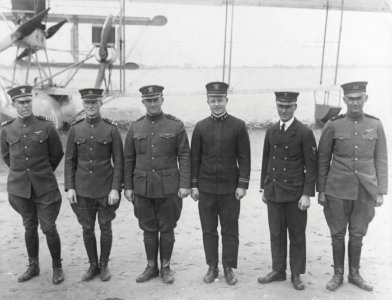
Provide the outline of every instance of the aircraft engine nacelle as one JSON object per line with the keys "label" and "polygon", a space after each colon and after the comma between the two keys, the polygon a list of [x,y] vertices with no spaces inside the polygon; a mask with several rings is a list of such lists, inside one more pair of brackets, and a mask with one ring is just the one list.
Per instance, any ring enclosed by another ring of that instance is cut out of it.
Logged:
{"label": "aircraft engine nacelle", "polygon": [[[104,49],[99,47],[96,47],[95,56],[96,60],[100,63],[103,62],[113,64],[117,58],[117,53],[116,49],[112,47],[108,47]],[[103,57],[107,57],[104,60],[104,61],[102,59]],[[106,51],[106,53],[101,53],[102,51]]]}
{"label": "aircraft engine nacelle", "polygon": [[37,50],[44,49],[46,45],[46,43],[45,32],[40,28],[36,28],[31,34],[18,41],[15,42],[15,44],[21,47],[26,48],[33,50]]}

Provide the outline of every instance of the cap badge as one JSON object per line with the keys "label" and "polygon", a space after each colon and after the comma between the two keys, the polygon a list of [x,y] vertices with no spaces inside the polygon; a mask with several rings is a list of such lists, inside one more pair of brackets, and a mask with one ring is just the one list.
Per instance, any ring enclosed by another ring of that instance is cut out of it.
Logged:
{"label": "cap badge", "polygon": [[25,94],[26,92],[26,88],[20,88],[20,90],[21,94]]}
{"label": "cap badge", "polygon": [[215,90],[219,90],[220,85],[217,83],[213,85],[213,86]]}
{"label": "cap badge", "polygon": [[153,93],[154,89],[152,86],[148,88],[148,93]]}
{"label": "cap badge", "polygon": [[93,93],[93,90],[89,90],[88,93],[90,95],[94,94]]}

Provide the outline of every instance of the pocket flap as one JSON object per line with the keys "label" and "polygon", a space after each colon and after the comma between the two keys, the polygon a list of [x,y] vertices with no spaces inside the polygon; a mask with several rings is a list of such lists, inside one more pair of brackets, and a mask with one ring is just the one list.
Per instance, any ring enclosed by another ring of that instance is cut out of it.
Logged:
{"label": "pocket flap", "polygon": [[351,135],[349,134],[339,133],[335,133],[333,139],[340,140],[348,140],[352,139]]}
{"label": "pocket flap", "polygon": [[9,145],[12,145],[20,141],[20,138],[18,137],[13,138],[11,137],[6,137],[6,140]]}
{"label": "pocket flap", "polygon": [[79,144],[77,145],[85,143],[87,139],[85,138],[74,138],[74,143]]}
{"label": "pocket flap", "polygon": [[101,137],[97,137],[97,142],[103,144],[107,144],[112,142],[112,138],[110,137],[105,138]]}
{"label": "pocket flap", "polygon": [[177,169],[168,169],[164,170],[161,170],[160,172],[162,176],[173,176],[177,175],[178,171]]}
{"label": "pocket flap", "polygon": [[139,135],[135,135],[134,134],[133,139],[138,140],[143,140],[147,138],[147,136],[146,135],[142,135],[138,134]]}
{"label": "pocket flap", "polygon": [[31,139],[34,141],[42,143],[43,142],[47,140],[48,139],[48,135],[45,133],[43,134],[36,135],[36,134],[31,135]]}
{"label": "pocket flap", "polygon": [[147,173],[146,171],[138,170],[134,170],[134,173],[133,173],[135,177],[140,178],[142,177],[145,178]]}
{"label": "pocket flap", "polygon": [[362,133],[362,138],[365,139],[371,140],[379,138],[378,137],[377,131],[373,130],[375,131],[366,131]]}
{"label": "pocket flap", "polygon": [[175,134],[173,133],[161,133],[158,135],[162,138],[174,138],[175,136]]}

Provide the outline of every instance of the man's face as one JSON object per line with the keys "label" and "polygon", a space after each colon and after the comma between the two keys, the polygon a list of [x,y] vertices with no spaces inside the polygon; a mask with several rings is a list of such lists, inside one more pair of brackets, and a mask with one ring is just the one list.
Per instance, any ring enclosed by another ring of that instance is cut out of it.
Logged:
{"label": "man's face", "polygon": [[101,106],[102,106],[102,100],[86,99],[87,100],[83,100],[83,106],[87,117],[92,118],[93,118],[99,115]]}
{"label": "man's face", "polygon": [[12,102],[12,106],[16,109],[17,114],[22,117],[28,117],[32,115],[32,98],[28,97],[30,98],[22,98],[16,99]]}
{"label": "man's face", "polygon": [[207,98],[207,102],[209,106],[211,111],[213,114],[218,116],[226,112],[226,106],[228,101],[227,96],[223,95],[208,95]]}
{"label": "man's face", "polygon": [[294,113],[297,107],[297,104],[282,104],[276,103],[278,114],[281,120],[281,121],[286,122],[290,120],[294,115]]}
{"label": "man's face", "polygon": [[363,109],[364,105],[368,98],[368,97],[365,92],[361,93],[358,93],[348,94],[343,97],[345,103],[347,107],[347,114],[352,115],[359,115],[363,113]]}
{"label": "man's face", "polygon": [[148,115],[153,116],[159,115],[162,111],[162,107],[161,109],[164,100],[162,96],[163,95],[158,95],[157,97],[149,99],[143,99],[142,102],[145,105],[146,109]]}

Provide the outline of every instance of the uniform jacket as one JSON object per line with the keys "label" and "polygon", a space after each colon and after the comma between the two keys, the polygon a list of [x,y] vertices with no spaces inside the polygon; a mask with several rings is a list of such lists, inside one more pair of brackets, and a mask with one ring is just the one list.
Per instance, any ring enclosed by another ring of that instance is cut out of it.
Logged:
{"label": "uniform jacket", "polygon": [[44,117],[31,115],[25,118],[18,118],[3,123],[1,134],[1,151],[3,159],[10,168],[7,183],[7,189],[8,193],[25,198],[30,198],[32,186],[37,197],[59,188],[54,173],[64,154],[60,138],[52,122],[48,119]]}
{"label": "uniform jacket", "polygon": [[123,181],[123,145],[122,140],[116,125],[113,121],[99,116],[95,118],[85,118],[74,123],[71,127],[68,135],[65,158],[65,190],[72,189],[76,190],[77,195],[88,198],[98,198],[107,197],[112,189],[121,190]]}
{"label": "uniform jacket", "polygon": [[364,114],[359,118],[353,119],[346,115],[341,115],[326,124],[319,143],[319,151],[318,192],[324,192],[330,196],[341,199],[355,200],[358,199],[358,189],[360,184],[368,193],[375,200],[378,194],[387,194],[388,186],[388,168],[386,139],[382,124],[377,118]]}
{"label": "uniform jacket", "polygon": [[225,194],[234,193],[237,187],[248,189],[251,167],[251,154],[249,136],[245,123],[241,120],[226,113],[226,114],[220,117],[211,116],[197,123],[193,132],[191,145],[192,163],[192,188],[197,188],[202,192],[214,194]]}
{"label": "uniform jacket", "polygon": [[190,152],[188,138],[183,122],[176,118],[170,115],[163,113],[157,116],[151,116],[147,115],[140,118],[131,124],[126,137],[124,152],[124,181],[125,189],[133,189],[135,194],[150,198],[164,198],[177,194],[179,188],[190,188]]}
{"label": "uniform jacket", "polygon": [[317,173],[317,148],[313,131],[296,119],[295,118],[293,122],[284,133],[280,133],[280,126],[279,121],[266,131],[263,154],[261,179],[260,186],[264,191],[264,195],[269,201],[280,202],[298,201],[302,195],[314,196],[315,192],[315,184]]}

